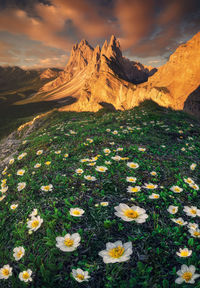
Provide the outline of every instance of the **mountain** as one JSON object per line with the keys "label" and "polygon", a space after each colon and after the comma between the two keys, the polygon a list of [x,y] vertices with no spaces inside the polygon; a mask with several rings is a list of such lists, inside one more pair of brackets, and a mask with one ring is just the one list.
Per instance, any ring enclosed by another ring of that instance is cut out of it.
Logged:
{"label": "mountain", "polygon": [[[70,58],[65,68],[56,79],[47,83],[32,97],[28,101],[34,102],[55,100],[62,104],[61,110],[70,111],[97,111],[103,107],[122,110],[129,109],[138,105],[145,100],[150,99],[162,106],[169,107],[177,110],[184,109],[199,116],[199,94],[198,89],[195,95],[190,97],[190,101],[184,104],[189,96],[197,89],[200,83],[200,31],[190,40],[186,43],[179,46],[174,53],[170,56],[169,61],[158,69],[147,67],[137,62],[131,61],[122,55],[119,42],[113,34],[108,44],[106,40],[101,49],[99,45],[94,49],[85,39],[73,46]],[[192,109],[188,108],[192,105]]]}
{"label": "mountain", "polygon": [[[190,95],[196,90],[200,84],[200,31],[190,40],[186,43],[179,46],[174,53],[170,56],[169,60],[166,64],[159,68],[157,72],[153,76],[148,79],[147,83],[139,85],[134,93],[134,97],[145,97],[148,93],[148,98],[152,99],[160,105],[178,110],[184,109],[185,101],[186,103],[189,96],[190,96],[190,105],[199,107],[193,108],[194,113],[200,117],[200,103],[199,105],[200,98],[199,89],[195,93],[195,97]],[[187,111],[192,111],[187,104]],[[197,98],[199,99],[197,102]]]}
{"label": "mountain", "polygon": [[51,80],[57,78],[62,70],[61,69],[53,68],[49,68],[45,70],[40,74],[40,79],[47,79]]}
{"label": "mountain", "polygon": [[59,75],[59,77],[43,86],[40,91],[30,100],[36,102],[42,99],[47,101],[52,100],[57,100],[62,103],[68,105],[62,109],[68,110],[83,111],[97,111],[105,105],[111,105],[118,109],[125,109],[121,103],[122,93],[121,87],[135,87],[135,84],[147,81],[149,76],[155,73],[156,69],[151,67],[147,67],[137,62],[132,61],[122,56],[120,45],[113,34],[108,44],[106,40],[101,49],[98,44],[95,50],[86,40],[82,40],[79,44],[75,44],[72,49],[70,58],[64,70]]}

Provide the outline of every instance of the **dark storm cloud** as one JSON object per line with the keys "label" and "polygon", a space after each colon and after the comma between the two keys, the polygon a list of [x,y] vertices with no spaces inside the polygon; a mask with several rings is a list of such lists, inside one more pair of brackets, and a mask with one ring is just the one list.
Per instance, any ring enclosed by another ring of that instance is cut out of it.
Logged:
{"label": "dark storm cloud", "polygon": [[58,48],[69,52],[73,43],[85,38],[90,41],[94,45],[113,34],[120,39],[122,49],[127,51],[129,55],[137,57],[161,56],[165,57],[171,53],[181,42],[190,39],[200,28],[200,0],[0,0],[0,30],[11,34],[15,36],[24,35],[31,41],[38,41],[44,46]]}

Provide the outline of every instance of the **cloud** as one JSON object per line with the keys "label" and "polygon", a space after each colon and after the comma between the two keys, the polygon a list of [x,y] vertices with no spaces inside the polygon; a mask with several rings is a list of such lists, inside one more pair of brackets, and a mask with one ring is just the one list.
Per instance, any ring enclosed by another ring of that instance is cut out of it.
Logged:
{"label": "cloud", "polygon": [[5,65],[16,65],[18,63],[19,59],[19,58],[15,53],[19,52],[19,51],[15,49],[14,53],[11,51],[12,45],[11,45],[8,43],[1,41],[0,42],[0,65],[4,66]]}
{"label": "cloud", "polygon": [[52,67],[56,68],[60,68],[63,69],[67,62],[68,58],[68,56],[66,55],[60,55],[62,56],[54,57],[47,57],[42,59],[36,58],[38,59],[32,58],[25,58],[24,61],[24,65],[22,65],[22,68],[25,69],[29,69],[46,68]]}
{"label": "cloud", "polygon": [[[28,40],[33,42],[33,50],[23,48],[24,41],[21,45],[22,55],[19,53],[20,63],[26,60],[29,64],[33,58],[42,65],[46,65],[45,63],[56,63],[56,61],[50,62],[50,58],[60,57],[71,50],[73,43],[85,38],[95,45],[114,34],[119,38],[123,50],[128,51],[130,56],[140,57],[159,56],[164,56],[168,55],[178,46],[180,41],[187,40],[200,29],[200,16],[198,12],[200,7],[200,0],[32,0],[28,1],[22,0],[5,0],[3,8],[0,11],[0,32],[5,31],[16,37],[26,36]],[[52,47],[59,49],[61,51],[51,50]],[[38,46],[34,43],[38,40]],[[7,56],[1,56],[5,60]],[[27,49],[27,54],[23,51]],[[45,54],[45,45],[47,50]],[[42,59],[49,59],[45,61]]]}
{"label": "cloud", "polygon": [[118,0],[115,8],[115,12],[120,24],[121,30],[121,40],[122,48],[130,50],[131,54],[142,57],[161,55],[171,52],[178,46],[178,42],[182,39],[187,40],[194,34],[198,32],[200,24],[200,17],[199,13],[200,3],[198,0],[163,0],[159,1],[153,0],[145,0],[141,1],[137,0]]}
{"label": "cloud", "polygon": [[122,36],[120,39],[121,44],[124,49],[128,48],[137,43],[143,38],[147,36],[152,30],[155,24],[153,16],[155,9],[155,0],[118,0],[115,9],[115,14],[119,21]]}

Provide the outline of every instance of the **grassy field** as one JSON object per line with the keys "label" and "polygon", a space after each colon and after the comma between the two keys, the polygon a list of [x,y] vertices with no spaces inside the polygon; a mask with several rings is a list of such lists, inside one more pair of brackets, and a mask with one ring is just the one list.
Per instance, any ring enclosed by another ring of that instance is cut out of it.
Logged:
{"label": "grassy field", "polygon": [[[192,287],[200,287],[200,278],[196,278],[194,284],[190,284],[196,274],[200,274],[200,232],[198,228],[200,211],[194,207],[200,208],[199,186],[200,182],[200,124],[193,118],[182,112],[175,112],[158,106],[149,101],[130,111],[108,113],[101,111],[97,113],[80,113],[54,112],[40,129],[22,141],[19,153],[3,172],[1,177],[2,185],[0,207],[1,230],[0,239],[1,246],[0,255],[1,268],[7,264],[12,268],[12,273],[1,269],[0,275],[7,275],[9,279],[0,279],[0,288],[10,287],[18,288],[25,287],[39,288],[94,287],[149,287],[153,288]],[[196,272],[186,271],[177,274],[183,264],[196,266]],[[180,248],[187,248],[193,252],[177,254]],[[80,271],[71,271],[78,268],[88,272],[89,278]],[[115,214],[122,203],[126,203],[120,213]],[[18,255],[12,250],[18,247],[23,247]],[[107,245],[107,252],[98,253],[106,248],[107,242],[116,243]],[[175,282],[178,277],[184,283],[180,285]]]}

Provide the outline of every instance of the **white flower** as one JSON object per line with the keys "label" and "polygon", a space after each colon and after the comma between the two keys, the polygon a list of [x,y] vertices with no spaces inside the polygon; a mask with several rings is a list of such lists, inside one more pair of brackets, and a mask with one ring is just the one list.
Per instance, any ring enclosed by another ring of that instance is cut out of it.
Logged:
{"label": "white flower", "polygon": [[111,150],[107,148],[106,148],[103,150],[105,154],[110,154],[111,152]]}
{"label": "white flower", "polygon": [[153,171],[149,173],[153,176],[156,176],[158,174],[154,171]]}
{"label": "white flower", "polygon": [[81,163],[88,162],[90,160],[87,158],[82,159],[80,161]]}
{"label": "white flower", "polygon": [[194,229],[194,230],[198,228],[198,224],[194,223],[190,223],[192,222],[188,223],[188,225],[187,225],[189,229]]}
{"label": "white flower", "polygon": [[181,270],[177,271],[177,275],[180,277],[175,280],[175,283],[180,284],[184,283],[182,282],[194,284],[195,283],[195,279],[199,277],[200,277],[200,274],[195,274],[196,269],[195,266],[191,265],[188,268],[188,266],[184,264],[181,266]]}
{"label": "white flower", "polygon": [[0,201],[1,201],[7,196],[5,195],[4,195],[0,197]]}
{"label": "white flower", "polygon": [[83,169],[79,168],[74,171],[78,174],[82,174],[84,172]]}
{"label": "white flower", "polygon": [[18,204],[13,204],[9,207],[13,210],[15,210],[18,206]]}
{"label": "white flower", "polygon": [[119,133],[117,132],[119,131],[115,130],[111,133],[115,135]]}
{"label": "white flower", "polygon": [[160,198],[160,195],[158,194],[153,193],[148,197],[151,199],[156,199]]}
{"label": "white flower", "polygon": [[133,169],[136,169],[140,166],[136,163],[132,162],[128,162],[127,165],[129,167]]}
{"label": "white flower", "polygon": [[4,186],[6,187],[0,189],[0,191],[2,194],[6,192],[7,192],[8,188],[8,186]]}
{"label": "white flower", "polygon": [[121,156],[117,155],[112,157],[111,158],[116,161],[120,161],[121,160]]}
{"label": "white flower", "polygon": [[175,193],[179,193],[183,191],[183,189],[178,186],[175,185],[173,186],[169,189]]}
{"label": "white flower", "polygon": [[38,216],[37,217],[33,216],[27,223],[27,227],[28,227],[30,231],[34,231],[38,230],[43,222],[43,219]]}
{"label": "white flower", "polygon": [[187,215],[193,217],[200,216],[200,209],[196,209],[198,208],[195,206],[188,207],[190,206],[184,206],[184,207],[183,211],[186,212]]}
{"label": "white flower", "polygon": [[190,187],[196,190],[199,190],[199,186],[197,184],[193,183],[188,185],[190,186]]}
{"label": "white flower", "polygon": [[13,253],[14,251],[13,256],[14,257],[16,261],[18,261],[23,257],[25,253],[25,249],[22,247],[17,247],[13,249]]}
{"label": "white flower", "polygon": [[170,205],[167,210],[169,213],[173,214],[177,213],[178,209],[178,206],[176,206]]}
{"label": "white flower", "polygon": [[97,166],[95,169],[96,171],[101,172],[105,172],[109,169],[107,167],[101,166]]}
{"label": "white flower", "polygon": [[111,165],[111,161],[105,161],[106,166],[107,165]]}
{"label": "white flower", "polygon": [[189,178],[185,178],[183,179],[185,183],[190,184],[194,184],[194,182],[191,178],[187,177]]}
{"label": "white flower", "polygon": [[79,282],[80,283],[84,281],[88,281],[89,278],[92,278],[88,275],[88,271],[83,271],[83,270],[79,268],[77,269],[72,269],[72,274],[75,280]]}
{"label": "white flower", "polygon": [[143,152],[147,149],[145,148],[139,147],[138,150],[142,152]]}
{"label": "white flower", "polygon": [[9,160],[9,164],[12,165],[14,162],[14,158],[12,158]]}
{"label": "white flower", "polygon": [[20,160],[26,156],[27,155],[26,151],[25,153],[20,154],[17,159]]}
{"label": "white flower", "polygon": [[85,211],[83,209],[79,208],[70,208],[70,211],[69,212],[71,216],[80,217],[84,214]]}
{"label": "white flower", "polygon": [[196,168],[197,164],[196,163],[192,163],[190,166],[190,169],[193,170]]}
{"label": "white flower", "polygon": [[126,181],[128,182],[135,183],[137,179],[136,177],[126,177]]}
{"label": "white flower", "polygon": [[106,243],[106,250],[103,250],[98,253],[99,255],[99,256],[103,257],[104,264],[105,263],[110,263],[123,262],[129,260],[132,253],[132,242],[127,242],[123,244],[122,243],[121,241],[117,241],[113,243],[110,242]]}
{"label": "white flower", "polygon": [[92,181],[96,181],[96,177],[89,175],[84,175],[84,178],[87,180]]}
{"label": "white flower", "polygon": [[38,150],[36,153],[36,155],[41,155],[43,152],[43,150]]}
{"label": "white flower", "polygon": [[25,282],[32,281],[31,274],[32,276],[32,271],[29,269],[25,271],[19,273],[19,278],[20,280]]}
{"label": "white flower", "polygon": [[145,183],[143,187],[143,188],[150,189],[155,189],[159,186],[158,185],[150,183]]}
{"label": "white flower", "polygon": [[188,250],[188,248],[182,248],[184,249],[179,248],[179,252],[176,252],[176,254],[180,257],[188,257],[192,254],[192,250]]}
{"label": "white flower", "polygon": [[56,237],[56,241],[57,241],[56,247],[57,247],[61,250],[65,252],[71,252],[75,250],[80,244],[81,238],[78,232],[73,234],[67,234],[63,237],[60,236]]}
{"label": "white flower", "polygon": [[182,226],[186,225],[188,223],[186,222],[180,217],[176,219],[170,219],[177,224],[181,225]]}
{"label": "white flower", "polygon": [[53,189],[53,185],[51,184],[45,186],[41,186],[41,190],[46,192],[54,190]]}
{"label": "white flower", "polygon": [[23,169],[21,169],[17,171],[17,175],[19,176],[23,176],[25,172],[25,170]]}
{"label": "white flower", "polygon": [[37,209],[34,209],[30,215],[29,213],[29,217],[32,217],[37,215],[38,211]]}
{"label": "white flower", "polygon": [[7,264],[8,265],[4,265],[0,270],[0,279],[8,279],[11,275],[12,277],[12,268]]}
{"label": "white flower", "polygon": [[24,182],[20,182],[22,183],[18,183],[17,190],[20,191],[22,190],[26,187],[26,183]]}
{"label": "white flower", "polygon": [[38,163],[34,165],[34,169],[35,167],[36,169],[42,166],[40,165],[42,164]]}
{"label": "white flower", "polygon": [[128,186],[127,191],[127,192],[132,193],[136,193],[140,191],[141,189],[141,187],[139,186],[131,187],[133,186]]}
{"label": "white flower", "polygon": [[196,238],[200,238],[200,229],[196,228],[196,229],[191,228],[193,229],[189,229],[189,233],[194,237]]}
{"label": "white flower", "polygon": [[110,205],[109,204],[109,202],[100,202],[100,205],[105,207],[106,206]]}
{"label": "white flower", "polygon": [[117,212],[115,212],[115,215],[121,218],[125,221],[131,222],[129,221],[134,221],[138,223],[144,223],[148,217],[148,216],[146,213],[145,209],[139,207],[134,205],[131,207],[123,203],[120,203],[119,206],[114,207]]}
{"label": "white flower", "polygon": [[57,150],[59,151],[55,151],[55,154],[61,154],[61,150]]}

